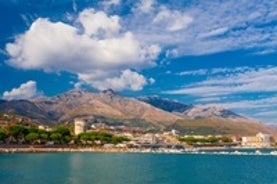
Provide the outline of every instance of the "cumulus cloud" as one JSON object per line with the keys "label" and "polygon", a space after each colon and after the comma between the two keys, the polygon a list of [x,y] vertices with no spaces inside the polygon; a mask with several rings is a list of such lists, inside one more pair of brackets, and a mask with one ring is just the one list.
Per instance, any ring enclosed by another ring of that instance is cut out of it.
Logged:
{"label": "cumulus cloud", "polygon": [[[247,49],[253,53],[262,54],[267,54],[276,53],[277,49],[277,34],[276,36],[277,28],[275,25],[277,15],[276,11],[277,5],[276,1],[242,0],[238,2],[237,0],[222,1],[218,0],[210,1],[180,1],[172,0],[166,1],[146,0],[134,1],[105,0],[96,3],[98,8],[102,8],[106,11],[112,6],[120,4],[113,12],[119,12],[121,26],[122,24],[125,30],[129,30],[142,43],[146,43],[150,44],[155,43],[167,49],[173,47],[176,51],[177,55],[174,54],[172,57],[188,55],[200,55],[240,49]],[[72,0],[73,8],[77,12],[76,0]],[[126,11],[126,7],[133,9],[130,12]]]}
{"label": "cumulus cloud", "polygon": [[40,95],[41,95],[41,91],[40,93],[37,89],[37,85],[35,81],[30,80],[30,81],[27,82],[22,84],[17,88],[13,88],[11,91],[5,91],[3,94],[3,99],[8,100],[28,99],[36,97]]}
{"label": "cumulus cloud", "polygon": [[[91,84],[96,88],[102,89],[104,81],[111,84],[115,81],[122,80],[122,74],[130,68],[139,71],[145,68],[152,67],[156,65],[155,61],[161,50],[158,45],[141,43],[132,32],[123,30],[120,24],[120,17],[116,16],[108,16],[105,12],[92,9],[84,9],[78,16],[76,20],[75,26],[60,22],[53,22],[47,19],[40,18],[33,22],[30,28],[24,33],[17,36],[14,43],[7,43],[6,50],[11,57],[6,63],[17,68],[26,69],[43,70],[46,72],[55,72],[66,71],[77,75],[81,81]],[[148,84],[144,82],[140,84],[139,87],[133,86],[125,82],[126,86],[117,87],[118,90],[125,89],[135,90],[142,89],[142,85]]]}
{"label": "cumulus cloud", "polygon": [[118,34],[121,27],[119,23],[120,17],[115,15],[116,16],[108,16],[105,12],[101,11],[96,11],[93,9],[86,9],[80,13],[78,19],[78,20],[82,25],[84,29],[84,33],[88,36],[90,36],[108,38],[112,37]]}
{"label": "cumulus cloud", "polygon": [[108,78],[103,81],[92,81],[92,85],[98,86],[99,88],[99,89],[103,90],[109,88],[111,88],[115,90],[121,90],[130,89],[134,91],[138,91],[142,89],[148,83],[146,78],[142,75],[141,75],[128,69],[123,71],[119,77],[109,78]]}

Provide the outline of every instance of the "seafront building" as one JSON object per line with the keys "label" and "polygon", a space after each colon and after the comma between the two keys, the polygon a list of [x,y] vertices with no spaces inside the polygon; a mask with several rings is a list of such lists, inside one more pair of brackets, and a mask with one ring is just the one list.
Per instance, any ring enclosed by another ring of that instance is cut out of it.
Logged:
{"label": "seafront building", "polygon": [[268,134],[258,133],[256,136],[242,137],[241,145],[245,147],[270,147],[272,143],[272,136]]}

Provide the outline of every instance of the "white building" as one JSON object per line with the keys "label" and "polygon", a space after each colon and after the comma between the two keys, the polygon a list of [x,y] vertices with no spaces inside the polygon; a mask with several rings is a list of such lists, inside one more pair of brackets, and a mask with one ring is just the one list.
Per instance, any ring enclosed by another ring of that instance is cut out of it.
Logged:
{"label": "white building", "polygon": [[84,133],[86,130],[86,123],[83,119],[77,118],[74,120],[74,131],[75,135],[79,135],[80,133]]}
{"label": "white building", "polygon": [[139,138],[138,142],[144,144],[156,144],[159,140],[159,136],[152,133],[149,133],[145,134],[139,137]]}
{"label": "white building", "polygon": [[242,137],[242,140],[241,145],[247,147],[270,147],[271,145],[271,135],[267,134],[259,133],[255,136],[247,137]]}

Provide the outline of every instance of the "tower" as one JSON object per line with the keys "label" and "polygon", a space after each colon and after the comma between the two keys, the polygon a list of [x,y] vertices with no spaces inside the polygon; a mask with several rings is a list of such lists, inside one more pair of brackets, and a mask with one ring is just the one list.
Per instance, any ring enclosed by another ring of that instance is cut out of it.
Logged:
{"label": "tower", "polygon": [[79,135],[80,133],[84,133],[86,129],[86,124],[84,120],[79,118],[75,118],[77,119],[74,119],[74,131],[75,135]]}

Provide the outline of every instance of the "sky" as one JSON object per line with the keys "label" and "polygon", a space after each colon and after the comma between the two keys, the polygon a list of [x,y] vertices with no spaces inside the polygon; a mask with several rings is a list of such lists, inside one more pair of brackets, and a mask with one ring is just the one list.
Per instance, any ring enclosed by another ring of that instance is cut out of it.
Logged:
{"label": "sky", "polygon": [[175,99],[188,104],[223,107],[238,113],[269,124],[277,124],[277,1],[259,0],[208,0],[204,1],[194,0],[181,1],[177,0],[142,0],[138,1],[124,0],[42,0],[38,1],[34,0],[0,0],[0,95],[3,100],[25,99],[34,98],[40,96],[53,96],[74,89],[102,90],[111,88],[120,94],[132,97],[157,95],[164,98]]}

